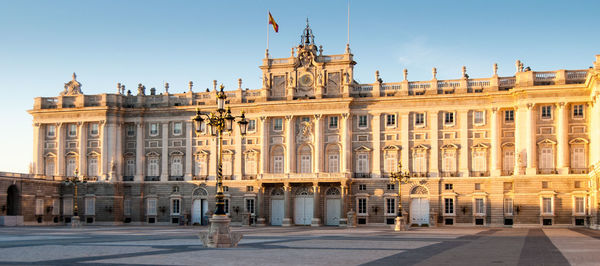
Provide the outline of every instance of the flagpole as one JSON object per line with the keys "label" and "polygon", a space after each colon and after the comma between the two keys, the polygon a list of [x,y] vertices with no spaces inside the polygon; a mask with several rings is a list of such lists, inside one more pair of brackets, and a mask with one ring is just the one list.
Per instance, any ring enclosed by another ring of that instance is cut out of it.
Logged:
{"label": "flagpole", "polygon": [[[269,15],[268,17],[267,15],[268,21],[268,22],[266,26],[267,26],[267,47],[265,56],[268,58],[269,44],[269,25],[270,27],[269,20]],[[270,13],[270,12],[268,9],[268,16]]]}
{"label": "flagpole", "polygon": [[350,36],[350,0],[348,0],[347,15],[347,43],[349,46]]}

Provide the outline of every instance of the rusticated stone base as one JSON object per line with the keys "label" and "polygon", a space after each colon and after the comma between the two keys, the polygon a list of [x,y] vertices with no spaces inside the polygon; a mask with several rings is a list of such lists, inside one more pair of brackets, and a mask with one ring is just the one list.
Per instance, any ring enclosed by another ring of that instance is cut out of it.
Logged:
{"label": "rusticated stone base", "polygon": [[200,232],[199,237],[203,243],[205,247],[212,248],[225,248],[236,247],[239,241],[242,239],[243,235],[238,232],[230,232],[230,219],[225,215],[213,215],[209,222],[211,222],[210,227],[208,231]]}

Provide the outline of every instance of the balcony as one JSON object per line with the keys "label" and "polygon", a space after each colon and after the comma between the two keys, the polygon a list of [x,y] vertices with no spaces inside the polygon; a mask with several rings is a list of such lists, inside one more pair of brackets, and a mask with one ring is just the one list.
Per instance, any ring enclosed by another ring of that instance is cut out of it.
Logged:
{"label": "balcony", "polygon": [[539,168],[538,170],[538,174],[556,174],[558,173],[556,169],[554,168]]}
{"label": "balcony", "polygon": [[134,181],[134,176],[123,176],[123,181],[127,182]]}
{"label": "balcony", "polygon": [[184,177],[182,176],[169,176],[168,181],[184,181]]}
{"label": "balcony", "polygon": [[353,178],[371,178],[371,173],[354,173],[353,176]]}
{"label": "balcony", "polygon": [[205,175],[201,175],[197,176],[193,176],[192,179],[194,181],[203,181],[207,180],[207,176]]}
{"label": "balcony", "polygon": [[571,174],[588,174],[589,170],[588,168],[571,168],[570,171]]}
{"label": "balcony", "polygon": [[160,181],[160,177],[158,176],[145,176],[144,181]]}

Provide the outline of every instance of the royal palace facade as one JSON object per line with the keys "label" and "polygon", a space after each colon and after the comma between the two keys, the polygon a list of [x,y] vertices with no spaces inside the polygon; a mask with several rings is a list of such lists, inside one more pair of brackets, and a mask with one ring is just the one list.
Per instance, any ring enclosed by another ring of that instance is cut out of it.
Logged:
{"label": "royal palace facade", "polygon": [[[233,222],[263,225],[305,225],[390,224],[397,215],[398,183],[390,183],[389,175],[401,169],[410,172],[410,180],[401,186],[401,202],[409,224],[435,226],[586,226],[598,228],[600,159],[600,56],[596,56],[593,68],[579,70],[533,71],[517,60],[515,76],[500,77],[494,64],[490,78],[469,78],[465,66],[458,80],[437,80],[435,67],[430,81],[409,81],[406,69],[401,82],[385,83],[376,71],[373,84],[358,84],[353,77],[355,61],[348,45],[343,54],[325,55],[307,26],[297,47],[292,48],[289,58],[271,58],[267,50],[261,66],[263,87],[254,90],[244,89],[240,78],[238,88],[226,91],[228,105],[236,116],[244,111],[249,121],[247,134],[242,136],[237,128],[224,136],[222,160],[227,211]],[[195,91],[191,81],[186,93],[171,93],[167,83],[160,93],[154,87],[148,92],[142,83],[132,92],[119,83],[114,94],[85,95],[74,74],[58,97],[38,97],[29,113],[33,116],[34,142],[33,174],[19,177],[2,177],[1,187],[14,206],[4,203],[12,212],[23,215],[26,224],[68,223],[73,213],[73,201],[77,201],[83,222],[95,224],[206,223],[214,204],[217,150],[215,140],[205,127],[196,133],[191,119],[197,108],[206,113],[215,110],[217,82],[207,91]],[[77,175],[88,181],[79,185],[79,196],[75,200],[72,186],[59,182]],[[31,184],[26,190],[22,182]]]}

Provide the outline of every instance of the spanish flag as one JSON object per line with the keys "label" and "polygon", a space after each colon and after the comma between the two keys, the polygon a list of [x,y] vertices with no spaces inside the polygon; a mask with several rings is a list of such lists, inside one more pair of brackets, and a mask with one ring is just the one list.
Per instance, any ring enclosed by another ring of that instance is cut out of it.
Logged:
{"label": "spanish flag", "polygon": [[275,21],[270,12],[269,13],[269,24],[273,25],[273,27],[276,33],[277,31],[278,33],[278,28],[279,28],[277,23]]}

